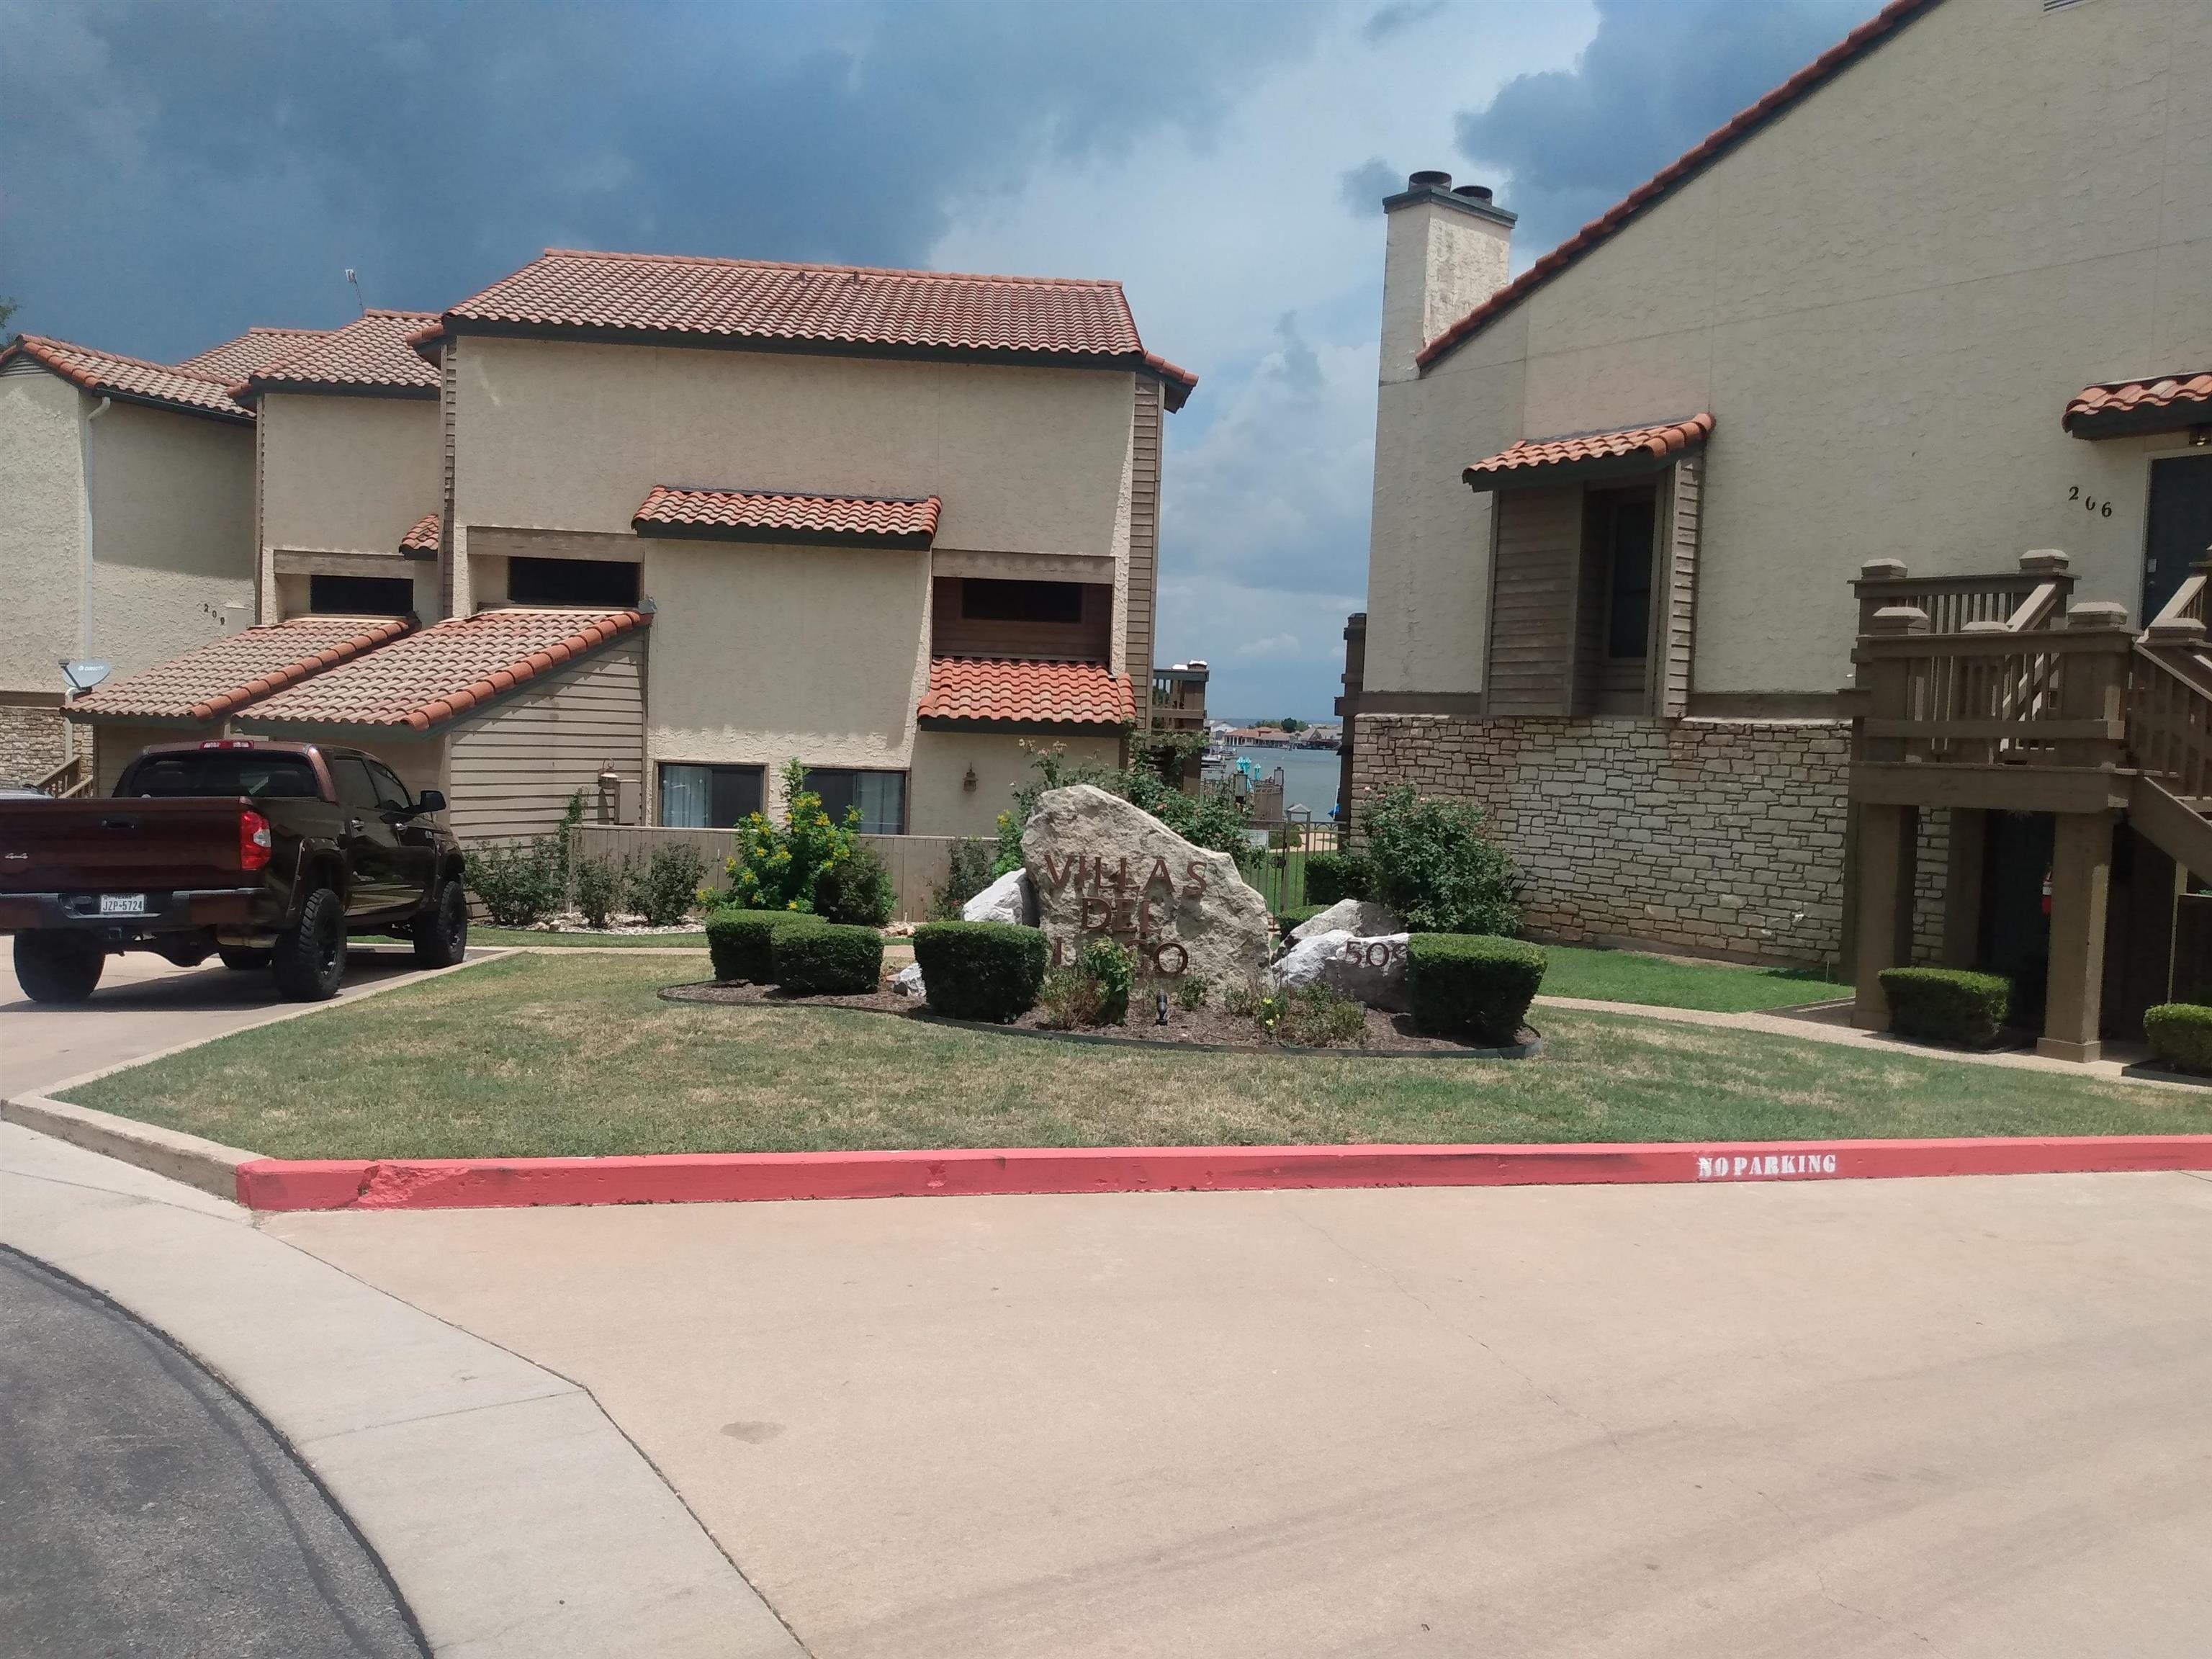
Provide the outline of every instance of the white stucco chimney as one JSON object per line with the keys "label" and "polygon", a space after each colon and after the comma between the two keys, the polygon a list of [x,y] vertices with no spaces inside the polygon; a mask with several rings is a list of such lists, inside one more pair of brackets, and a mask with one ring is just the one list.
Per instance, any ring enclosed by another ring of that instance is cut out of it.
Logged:
{"label": "white stucco chimney", "polygon": [[1379,380],[1385,385],[1416,379],[1415,354],[1506,283],[1514,214],[1493,205],[1489,188],[1479,185],[1453,186],[1449,173],[1425,171],[1411,173],[1406,190],[1385,198],[1387,239]]}

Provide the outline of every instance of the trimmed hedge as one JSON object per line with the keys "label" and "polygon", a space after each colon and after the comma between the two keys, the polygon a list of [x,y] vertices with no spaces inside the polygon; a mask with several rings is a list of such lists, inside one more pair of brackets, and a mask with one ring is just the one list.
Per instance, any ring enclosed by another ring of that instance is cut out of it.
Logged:
{"label": "trimmed hedge", "polygon": [[1368,899],[1373,896],[1373,872],[1365,856],[1360,853],[1317,852],[1308,854],[1304,867],[1306,899],[1317,908],[1325,908],[1346,898]]}
{"label": "trimmed hedge", "polygon": [[1890,1030],[1899,1035],[1972,1048],[1987,1048],[1996,1042],[2010,1006],[2011,982],[2001,975],[1936,967],[1903,967],[1883,969],[1878,976],[1890,1010]]}
{"label": "trimmed hedge", "polygon": [[722,981],[744,981],[762,984],[775,983],[772,939],[777,930],[795,926],[819,926],[819,919],[808,913],[727,908],[709,916],[705,929],[715,980]]}
{"label": "trimmed hedge", "polygon": [[1548,965],[1542,948],[1523,941],[1495,936],[1418,933],[1408,939],[1408,973],[1412,1016],[1417,1030],[1434,1036],[1472,1036],[1486,1044],[1502,1046],[1514,1044]]}
{"label": "trimmed hedge", "polygon": [[1035,1004],[1048,967],[1048,953],[1044,935],[1040,929],[1006,923],[950,921],[924,924],[915,931],[914,945],[930,1008],[951,1018],[1000,1024],[1014,1020]]}
{"label": "trimmed hedge", "polygon": [[862,926],[818,923],[810,926],[786,927],[770,933],[775,981],[787,993],[801,995],[857,995],[875,992],[880,981],[884,938],[876,928]]}
{"label": "trimmed hedge", "polygon": [[2143,1016],[2144,1030],[2157,1058],[2173,1069],[2192,1073],[2212,1073],[2212,1006],[2186,1003],[2171,1003],[2149,1008]]}

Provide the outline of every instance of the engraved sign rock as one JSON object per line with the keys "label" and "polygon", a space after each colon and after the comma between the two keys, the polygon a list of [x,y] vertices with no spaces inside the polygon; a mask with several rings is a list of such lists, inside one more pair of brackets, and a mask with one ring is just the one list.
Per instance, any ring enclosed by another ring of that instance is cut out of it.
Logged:
{"label": "engraved sign rock", "polygon": [[1272,928],[1262,895],[1243,880],[1231,856],[1196,847],[1131,803],[1091,785],[1076,785],[1043,793],[1023,834],[1024,864],[1055,964],[1072,963],[1087,939],[1113,937],[1136,955],[1139,974],[1168,977],[1200,975],[1217,988],[1255,982],[1267,963]]}
{"label": "engraved sign rock", "polygon": [[1363,937],[1341,928],[1306,937],[1273,964],[1268,980],[1273,988],[1288,989],[1319,984],[1373,1007],[1392,1012],[1409,1010],[1408,935],[1403,933],[1381,937]]}

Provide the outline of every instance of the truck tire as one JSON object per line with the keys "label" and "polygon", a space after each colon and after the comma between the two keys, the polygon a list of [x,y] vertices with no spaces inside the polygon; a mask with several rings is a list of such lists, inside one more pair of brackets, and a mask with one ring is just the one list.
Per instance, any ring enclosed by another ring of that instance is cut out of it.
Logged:
{"label": "truck tire", "polygon": [[327,887],[317,887],[304,896],[295,923],[279,935],[270,962],[279,993],[289,1000],[322,1000],[335,995],[342,981],[345,968],[347,939],[343,902],[339,893]]}
{"label": "truck tire", "polygon": [[469,922],[466,896],[461,883],[452,879],[441,880],[411,927],[415,959],[421,966],[435,969],[455,965],[465,957]]}
{"label": "truck tire", "polygon": [[274,951],[268,948],[235,946],[218,946],[218,954],[225,969],[240,972],[266,970],[270,965]]}
{"label": "truck tire", "polygon": [[13,949],[14,969],[20,987],[32,1001],[50,1004],[76,1004],[88,1000],[104,971],[106,952],[96,940],[62,932],[33,931],[16,934]]}

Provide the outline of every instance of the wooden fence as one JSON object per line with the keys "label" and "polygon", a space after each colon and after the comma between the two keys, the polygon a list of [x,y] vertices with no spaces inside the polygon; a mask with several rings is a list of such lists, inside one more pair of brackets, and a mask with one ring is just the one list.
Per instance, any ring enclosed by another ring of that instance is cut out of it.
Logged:
{"label": "wooden fence", "polygon": [[[656,847],[684,842],[698,848],[708,860],[709,883],[725,885],[724,863],[736,851],[737,836],[735,830],[584,824],[576,830],[575,856],[622,860],[649,859]],[[890,874],[897,897],[894,920],[916,922],[926,920],[933,891],[945,881],[957,836],[864,836],[860,838],[882,859]]]}

